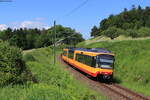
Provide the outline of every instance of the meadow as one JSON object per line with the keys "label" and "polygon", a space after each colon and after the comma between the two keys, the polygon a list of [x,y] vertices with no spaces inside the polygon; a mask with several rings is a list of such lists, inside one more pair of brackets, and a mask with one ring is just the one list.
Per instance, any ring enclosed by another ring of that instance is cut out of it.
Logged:
{"label": "meadow", "polygon": [[139,39],[135,40],[129,40],[115,41],[117,40],[108,41],[94,42],[96,43],[87,44],[84,42],[80,42],[82,43],[78,44],[78,47],[97,48],[105,48],[112,51],[115,55],[116,56],[115,65],[114,78],[116,81],[118,83],[126,87],[143,94],[147,96],[150,96],[150,58],[150,39]]}
{"label": "meadow", "polygon": [[23,58],[26,63],[27,68],[32,72],[32,74],[37,82],[28,81],[26,84],[22,85],[10,85],[2,88],[1,86],[0,90],[0,94],[1,100],[103,100],[107,99],[103,96],[96,93],[95,91],[91,90],[86,86],[73,78],[73,77],[69,72],[65,70],[63,65],[61,65],[58,61],[56,65],[53,64],[53,59],[52,52],[49,46],[48,48],[44,48],[33,50],[32,50],[29,52],[25,52]]}

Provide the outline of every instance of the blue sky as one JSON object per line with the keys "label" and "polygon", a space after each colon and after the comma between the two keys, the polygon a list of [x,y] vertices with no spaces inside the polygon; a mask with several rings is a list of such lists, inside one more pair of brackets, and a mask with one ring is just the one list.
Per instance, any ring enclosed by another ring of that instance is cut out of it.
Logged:
{"label": "blue sky", "polygon": [[86,5],[83,6],[75,12],[68,16],[65,15],[78,6],[83,2],[86,0],[12,0],[12,2],[0,2],[0,29],[4,29],[7,27],[18,28],[23,27],[36,28],[34,27],[41,28],[45,28],[49,27],[53,25],[53,20],[57,20],[57,24],[62,24],[60,25],[71,27],[82,33],[84,37],[86,39],[90,37],[90,32],[93,25],[97,25],[98,26],[100,21],[105,18],[106,18],[111,14],[119,14],[125,8],[131,9],[131,7],[133,4],[137,6],[140,5],[143,7],[148,6],[150,6],[150,0],[89,0]]}

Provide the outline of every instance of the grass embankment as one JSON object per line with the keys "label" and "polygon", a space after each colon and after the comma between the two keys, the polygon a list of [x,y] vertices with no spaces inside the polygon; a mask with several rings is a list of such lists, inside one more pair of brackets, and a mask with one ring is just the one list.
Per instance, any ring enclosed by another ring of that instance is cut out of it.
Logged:
{"label": "grass embankment", "polygon": [[104,100],[105,98],[99,95],[93,91],[88,89],[87,87],[80,83],[76,80],[68,73],[70,72],[65,71],[62,66],[58,62],[54,67],[53,62],[52,53],[50,49],[51,48],[45,48],[41,49],[35,50],[34,51],[26,53],[24,56],[24,59],[26,62],[27,67],[31,70],[32,74],[35,76],[38,83],[29,82],[25,85],[23,85],[9,86],[4,88],[0,88],[0,94],[1,100]]}
{"label": "grass embankment", "polygon": [[142,40],[134,40],[116,41],[107,41],[92,43],[88,45],[85,45],[87,44],[83,42],[77,46],[80,47],[97,48],[106,48],[116,54],[115,71],[114,76],[115,74],[115,78],[117,78],[118,82],[124,86],[133,90],[144,94],[148,96],[150,96],[150,39],[144,39]]}

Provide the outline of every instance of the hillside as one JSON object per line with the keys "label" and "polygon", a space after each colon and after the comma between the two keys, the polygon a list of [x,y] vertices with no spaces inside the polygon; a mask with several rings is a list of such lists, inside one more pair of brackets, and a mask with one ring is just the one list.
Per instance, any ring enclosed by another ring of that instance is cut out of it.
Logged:
{"label": "hillside", "polygon": [[112,51],[116,55],[115,72],[114,74],[116,82],[124,86],[133,90],[144,94],[148,96],[150,96],[149,91],[150,93],[150,73],[149,75],[150,69],[150,38],[145,39],[143,38],[139,39],[132,40],[134,39],[128,40],[113,40],[107,41],[91,42],[92,40],[96,40],[94,39],[88,40],[88,44],[87,41],[81,42],[82,43],[78,44],[78,47],[99,48],[107,48],[107,49]]}
{"label": "hillside", "polygon": [[100,20],[100,25],[96,26],[93,26],[92,30],[91,31],[91,36],[95,37],[99,36],[104,35],[113,39],[121,35],[124,35],[134,37],[132,38],[139,37],[145,37],[150,36],[150,22],[149,24],[150,18],[150,7],[147,7],[143,8],[140,6],[137,7],[133,5],[131,9],[124,8],[124,9],[121,13],[117,14],[116,15],[112,14],[107,18],[106,18],[101,21]]}
{"label": "hillside", "polygon": [[[87,88],[88,87],[73,78],[73,76],[68,73],[65,69],[62,68],[65,67],[58,62],[56,65],[53,65],[52,51],[51,51],[50,47],[48,47],[46,48],[36,49],[24,52],[24,60],[26,63],[27,67],[31,70],[32,74],[37,81],[38,82],[34,83],[31,81],[30,80],[27,84],[21,85],[10,85],[2,88],[1,86],[0,91],[0,96],[2,99],[3,100],[93,100],[94,97],[94,100],[105,100],[105,97],[102,96]],[[59,51],[58,54],[60,54]],[[9,93],[9,97],[8,95]]]}

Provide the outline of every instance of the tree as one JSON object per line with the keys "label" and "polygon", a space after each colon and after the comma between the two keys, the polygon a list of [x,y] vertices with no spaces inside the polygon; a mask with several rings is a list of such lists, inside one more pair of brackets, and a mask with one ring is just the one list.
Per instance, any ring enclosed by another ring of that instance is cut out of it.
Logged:
{"label": "tree", "polygon": [[95,26],[91,29],[91,36],[96,37],[99,33],[99,29]]}
{"label": "tree", "polygon": [[107,29],[104,33],[104,35],[105,35],[111,38],[112,39],[116,38],[117,37],[121,34],[122,30],[120,29],[115,28],[117,27],[111,27]]}
{"label": "tree", "polygon": [[124,12],[127,12],[129,10],[126,8],[124,8]]}
{"label": "tree", "polygon": [[7,40],[12,37],[13,33],[11,28],[7,28],[7,29],[3,31],[5,33],[1,35],[1,39],[3,40]]}
{"label": "tree", "polygon": [[142,8],[139,4],[138,9],[138,10],[142,10]]}
{"label": "tree", "polygon": [[134,5],[132,5],[132,10],[136,10],[136,6]]}
{"label": "tree", "polygon": [[5,32],[4,31],[0,31],[0,39],[4,40],[5,38]]}
{"label": "tree", "polygon": [[[56,25],[56,35],[57,39],[56,37],[57,40],[55,41],[58,41],[62,39],[64,40],[60,43],[69,44],[76,44],[84,40],[82,36],[78,31],[77,33],[75,29],[71,29],[70,27],[64,27],[61,25]],[[53,32],[54,28],[55,27],[51,27],[48,31],[48,35],[49,33],[50,35],[51,40],[53,40],[54,36],[54,30]]]}
{"label": "tree", "polygon": [[107,24],[108,19],[103,19],[100,23],[100,28],[103,32],[105,30],[109,27]]}

